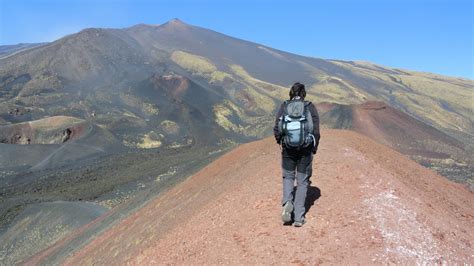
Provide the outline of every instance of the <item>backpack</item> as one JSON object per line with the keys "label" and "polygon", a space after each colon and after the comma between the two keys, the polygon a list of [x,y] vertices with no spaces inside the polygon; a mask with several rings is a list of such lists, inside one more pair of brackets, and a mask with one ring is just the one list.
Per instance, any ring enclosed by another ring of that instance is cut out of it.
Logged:
{"label": "backpack", "polygon": [[284,102],[283,111],[279,121],[279,131],[282,136],[282,144],[291,149],[298,149],[305,148],[312,144],[314,145],[315,142],[313,134],[313,123],[311,114],[308,107],[310,102],[299,99],[292,99]]}

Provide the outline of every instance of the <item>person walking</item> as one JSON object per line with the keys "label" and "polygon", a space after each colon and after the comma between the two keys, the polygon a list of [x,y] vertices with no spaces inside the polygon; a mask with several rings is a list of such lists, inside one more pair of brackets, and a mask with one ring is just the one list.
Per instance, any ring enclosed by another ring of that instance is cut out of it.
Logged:
{"label": "person walking", "polygon": [[[290,99],[283,102],[278,111],[275,122],[274,129],[274,134],[276,141],[281,147],[282,161],[283,191],[282,204],[283,208],[282,215],[282,220],[285,225],[293,221],[293,226],[300,227],[305,223],[305,202],[312,172],[312,164],[313,156],[317,151],[320,139],[319,124],[319,116],[315,105],[309,101],[305,101],[306,93],[304,84],[297,82],[291,87],[289,94]],[[296,191],[295,188],[295,178],[296,180]]]}

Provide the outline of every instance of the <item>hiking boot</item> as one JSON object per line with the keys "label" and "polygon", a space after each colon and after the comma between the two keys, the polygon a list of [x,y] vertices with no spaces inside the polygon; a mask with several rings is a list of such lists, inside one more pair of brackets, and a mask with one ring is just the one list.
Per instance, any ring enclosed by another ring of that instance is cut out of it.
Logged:
{"label": "hiking boot", "polygon": [[288,223],[291,222],[292,218],[291,216],[293,211],[293,203],[291,201],[287,201],[283,207],[282,216],[282,220],[284,223]]}
{"label": "hiking boot", "polygon": [[305,219],[304,218],[300,221],[295,221],[293,225],[296,227],[302,227],[303,225],[304,223],[305,225]]}

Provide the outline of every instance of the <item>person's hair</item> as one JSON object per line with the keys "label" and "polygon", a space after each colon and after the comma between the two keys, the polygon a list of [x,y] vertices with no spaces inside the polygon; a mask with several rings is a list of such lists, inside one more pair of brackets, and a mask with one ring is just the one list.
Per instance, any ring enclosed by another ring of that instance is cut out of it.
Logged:
{"label": "person's hair", "polygon": [[304,99],[306,95],[305,87],[304,84],[302,84],[298,82],[297,82],[295,83],[294,83],[290,90],[289,94],[290,100],[297,96],[298,96]]}

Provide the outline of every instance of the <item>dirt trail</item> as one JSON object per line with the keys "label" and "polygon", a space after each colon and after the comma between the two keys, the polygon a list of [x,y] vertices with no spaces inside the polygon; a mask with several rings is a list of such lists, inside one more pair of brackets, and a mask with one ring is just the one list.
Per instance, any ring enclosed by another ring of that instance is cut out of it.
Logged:
{"label": "dirt trail", "polygon": [[457,184],[451,182],[394,151],[354,132],[333,130],[324,130],[320,149],[314,161],[312,183],[308,202],[311,206],[307,214],[307,223],[301,228],[282,226],[280,219],[281,174],[279,149],[271,138],[243,145],[223,156],[190,178],[158,197],[140,210],[98,237],[65,261],[65,265],[118,264],[142,265],[155,263],[188,264],[269,264],[372,263],[457,262],[474,263],[474,194]]}

